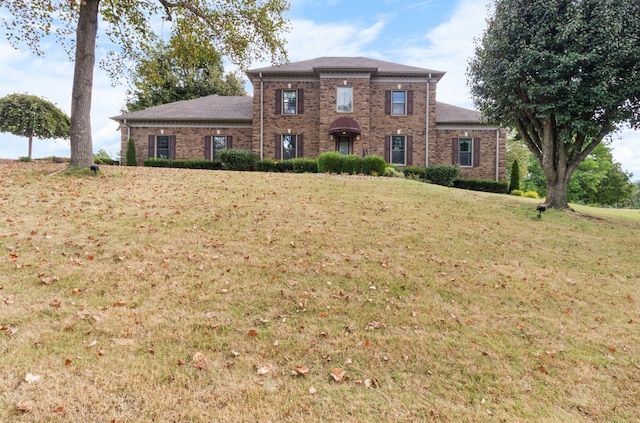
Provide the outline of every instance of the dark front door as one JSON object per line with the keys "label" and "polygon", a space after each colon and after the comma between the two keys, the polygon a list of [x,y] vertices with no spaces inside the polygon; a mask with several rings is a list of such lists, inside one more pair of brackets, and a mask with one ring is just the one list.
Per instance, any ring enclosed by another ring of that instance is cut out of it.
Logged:
{"label": "dark front door", "polygon": [[342,137],[338,137],[336,144],[336,149],[340,154],[344,156],[350,154],[350,143],[351,145],[350,137],[346,137],[340,136]]}

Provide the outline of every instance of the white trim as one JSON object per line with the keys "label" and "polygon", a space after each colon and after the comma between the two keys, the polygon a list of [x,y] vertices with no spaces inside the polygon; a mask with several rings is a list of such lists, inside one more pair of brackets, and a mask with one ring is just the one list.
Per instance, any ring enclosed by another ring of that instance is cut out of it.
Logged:
{"label": "white trim", "polygon": [[129,123],[128,126],[132,128],[214,128],[212,129],[220,128],[224,128],[249,129],[254,127],[252,125],[242,124],[221,123],[217,124],[213,123],[207,124],[183,124],[161,123],[150,123],[140,122],[138,123]]}
{"label": "white trim", "polygon": [[495,131],[501,129],[497,127],[477,126],[468,125],[466,126],[451,126],[447,125],[443,126],[440,126],[436,124],[436,128],[435,129],[436,131],[441,130],[439,131],[448,130],[456,130],[479,131]]}

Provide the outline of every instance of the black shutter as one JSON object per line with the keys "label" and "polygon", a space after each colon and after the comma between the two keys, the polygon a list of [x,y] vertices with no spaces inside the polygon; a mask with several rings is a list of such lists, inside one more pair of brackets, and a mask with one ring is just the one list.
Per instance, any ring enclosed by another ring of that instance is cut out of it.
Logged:
{"label": "black shutter", "polygon": [[410,91],[407,91],[407,105],[406,112],[407,110],[407,115],[413,115],[413,101],[414,93],[412,90],[408,90]]}
{"label": "black shutter", "polygon": [[391,138],[391,137],[387,135],[384,140],[384,159],[386,163],[389,163],[390,161]]}
{"label": "black shutter", "polygon": [[212,141],[212,137],[210,136],[205,136],[204,143],[204,156],[205,160],[212,160],[211,149]]}
{"label": "black shutter", "polygon": [[151,158],[155,158],[155,135],[149,135],[148,140],[148,157]]}
{"label": "black shutter", "polygon": [[452,141],[452,164],[454,165],[458,164],[458,149],[459,145],[458,138],[453,138]]}
{"label": "black shutter", "polygon": [[275,114],[281,114],[282,112],[282,91],[281,89],[277,89],[275,93]]}
{"label": "black shutter", "polygon": [[232,149],[233,147],[232,140],[233,142],[233,136],[230,135],[226,137],[226,148],[228,149]]}
{"label": "black shutter", "polygon": [[273,157],[277,160],[280,160],[282,157],[281,151],[282,145],[282,138],[280,135],[276,135],[275,138],[275,157]]}
{"label": "black shutter", "polygon": [[412,165],[413,145],[413,136],[407,136],[406,139],[406,146],[405,144],[406,152],[406,163],[404,163],[408,166]]}
{"label": "black shutter", "polygon": [[176,136],[174,135],[170,135],[169,138],[169,159],[174,160],[176,159]]}
{"label": "black shutter", "polygon": [[303,114],[304,112],[304,91],[303,89],[299,89],[298,92],[298,97],[297,101],[298,107],[297,113],[299,114]]}
{"label": "black shutter", "polygon": [[476,167],[480,166],[480,139],[478,138],[473,138],[473,166]]}
{"label": "black shutter", "polygon": [[304,156],[303,141],[303,134],[299,134],[297,137],[297,148],[296,157],[302,157]]}
{"label": "black shutter", "polygon": [[390,115],[391,113],[391,105],[392,97],[391,92],[390,90],[386,90],[385,93],[385,113],[386,115]]}

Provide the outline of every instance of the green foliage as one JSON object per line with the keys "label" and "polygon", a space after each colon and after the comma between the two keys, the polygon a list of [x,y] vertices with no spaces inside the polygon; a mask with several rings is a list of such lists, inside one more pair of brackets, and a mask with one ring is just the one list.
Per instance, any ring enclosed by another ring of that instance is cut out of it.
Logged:
{"label": "green foliage", "polygon": [[318,173],[318,165],[316,159],[308,158],[297,158],[292,160],[293,168],[293,172],[298,173]]}
{"label": "green foliage", "polygon": [[508,192],[511,192],[515,190],[519,190],[520,188],[520,171],[518,161],[517,159],[512,162],[510,175],[509,182]]}
{"label": "green foliage", "polygon": [[334,152],[325,152],[320,155],[317,160],[318,172],[321,173],[333,173],[340,174],[342,171],[342,163],[343,157],[340,153]]}
{"label": "green foliage", "polygon": [[18,161],[23,162],[30,162],[32,161],[31,157],[27,156],[23,156],[19,157]]}
{"label": "green foliage", "polygon": [[404,178],[405,176],[403,172],[399,170],[392,166],[387,166],[385,169],[383,176],[387,177]]}
{"label": "green foliage", "polygon": [[256,154],[251,151],[235,149],[227,149],[219,151],[219,157],[226,170],[243,171],[249,171],[256,170],[257,160]]}
{"label": "green foliage", "polygon": [[110,157],[110,155],[103,149],[102,149],[97,152],[99,153],[94,153],[94,162],[97,164],[101,164],[110,165],[117,164],[118,162]]}
{"label": "green foliage", "polygon": [[638,43],[640,36],[640,2],[636,1],[566,0],[553,3],[524,0],[498,0],[495,4],[494,14],[489,18],[487,27],[468,69],[469,83],[474,101],[488,120],[506,127],[516,128],[530,150],[540,163],[545,163],[544,173],[554,185],[548,189],[547,204],[557,207],[567,207],[567,183],[573,171],[609,133],[627,122],[635,126],[639,125],[640,107],[640,73],[637,69],[640,58]]}
{"label": "green foliage", "polygon": [[476,178],[462,178],[456,179],[453,183],[453,187],[460,188],[469,190],[478,191],[496,193],[504,194],[508,192],[507,190],[508,186],[506,182],[502,181],[488,180]]}
{"label": "green foliage", "polygon": [[519,196],[523,196],[524,192],[522,190],[518,189],[514,190],[512,190],[510,191],[510,195]]}
{"label": "green foliage", "polygon": [[136,150],[135,143],[133,138],[129,138],[127,145],[126,154],[126,165],[129,166],[136,166],[139,164],[137,163]]}
{"label": "green foliage", "polygon": [[156,158],[149,158],[143,161],[145,167],[181,168],[186,169],[196,169],[219,170],[223,169],[222,163],[218,161],[213,161],[201,159],[195,160],[176,160]]}
{"label": "green foliage", "polygon": [[362,160],[362,172],[366,175],[372,175],[377,176],[384,175],[385,170],[387,165],[383,157],[372,155],[367,155]]}
{"label": "green foliage", "polygon": [[129,91],[129,100],[127,104],[127,111],[131,112],[167,103],[183,100],[187,100],[214,94],[226,96],[241,96],[246,94],[241,78],[233,74],[225,74],[221,56],[212,44],[203,47],[193,54],[186,54],[185,38],[174,34],[166,44],[161,40],[151,47],[146,49],[136,65],[136,71],[131,82],[133,89]]}
{"label": "green foliage", "polygon": [[362,167],[362,157],[355,155],[351,154],[342,157],[342,173],[353,175],[361,173]]}
{"label": "green foliage", "polygon": [[454,185],[454,182],[457,178],[459,174],[459,166],[443,165],[436,165],[434,166],[428,166],[425,170],[425,179],[430,182],[439,185],[447,186],[449,187]]}
{"label": "green foliage", "polygon": [[538,199],[539,198],[539,194],[535,191],[526,191],[521,194],[523,197],[530,198]]}
{"label": "green foliage", "polygon": [[424,167],[410,166],[408,166],[403,169],[403,172],[406,178],[416,180],[425,180],[426,176],[426,172]]}
{"label": "green foliage", "polygon": [[0,99],[0,132],[7,132],[17,136],[29,137],[29,157],[31,157],[32,147],[32,138],[35,137],[39,139],[58,138],[68,139],[70,128],[70,118],[60,109],[52,103],[48,101],[33,95],[23,94],[10,94]]}
{"label": "green foliage", "polygon": [[278,172],[277,163],[274,159],[263,159],[256,162],[256,167],[257,171],[264,172]]}

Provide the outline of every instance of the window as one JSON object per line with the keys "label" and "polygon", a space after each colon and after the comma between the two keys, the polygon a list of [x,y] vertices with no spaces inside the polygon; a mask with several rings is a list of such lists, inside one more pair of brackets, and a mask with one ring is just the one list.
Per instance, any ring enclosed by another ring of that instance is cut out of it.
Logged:
{"label": "window", "polygon": [[162,135],[158,135],[156,138],[155,152],[154,157],[159,158],[167,159],[170,157],[169,152],[170,154],[169,143],[169,136]]}
{"label": "window", "polygon": [[348,113],[353,112],[353,91],[352,87],[337,87],[337,112],[343,112]]}
{"label": "window", "polygon": [[472,155],[473,149],[473,142],[472,138],[458,138],[458,164],[461,166],[469,166],[467,167],[473,166],[472,160],[473,154]]}
{"label": "window", "polygon": [[391,115],[406,115],[406,91],[392,91],[392,106]]}
{"label": "window", "polygon": [[283,90],[283,114],[297,114],[297,90]]}
{"label": "window", "polygon": [[282,159],[284,160],[293,159],[297,157],[296,152],[297,154],[297,136],[288,134],[282,136]]}
{"label": "window", "polygon": [[391,164],[406,165],[406,137],[404,136],[397,135],[391,137]]}
{"label": "window", "polygon": [[213,136],[212,139],[212,155],[211,160],[213,160],[217,159],[220,151],[226,149],[227,147],[227,137],[225,136]]}

